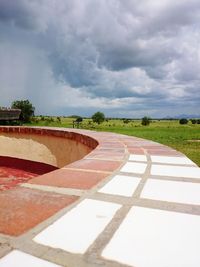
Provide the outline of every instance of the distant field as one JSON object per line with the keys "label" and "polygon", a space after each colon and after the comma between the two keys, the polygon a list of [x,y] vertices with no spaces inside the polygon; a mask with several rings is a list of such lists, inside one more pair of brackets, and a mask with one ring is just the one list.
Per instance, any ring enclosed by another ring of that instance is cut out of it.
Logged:
{"label": "distant field", "polygon": [[[82,123],[80,128],[87,129],[99,131],[106,131],[119,133],[144,138],[158,142],[172,147],[188,156],[192,160],[200,167],[200,124],[193,125],[190,121],[187,125],[180,125],[177,119],[172,121],[166,120],[156,120],[152,122],[149,126],[142,126],[140,120],[134,120],[126,124],[121,120],[109,120],[99,125],[93,122],[89,119],[84,119]],[[66,118],[60,117],[62,121],[58,121],[57,117],[52,117],[54,121],[50,119],[42,121],[40,120],[29,125],[47,126],[51,126],[72,128],[74,118]]]}

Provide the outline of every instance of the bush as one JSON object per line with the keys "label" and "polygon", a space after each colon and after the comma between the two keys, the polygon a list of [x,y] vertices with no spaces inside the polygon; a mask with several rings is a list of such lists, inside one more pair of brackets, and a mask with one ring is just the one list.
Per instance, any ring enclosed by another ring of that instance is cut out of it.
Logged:
{"label": "bush", "polygon": [[99,124],[103,122],[105,120],[105,116],[104,113],[100,112],[95,112],[97,113],[93,114],[92,118],[93,122],[95,122]]}
{"label": "bush", "polygon": [[40,116],[40,120],[43,121],[45,121],[45,117],[44,116]]}
{"label": "bush", "polygon": [[29,122],[31,121],[31,117],[34,116],[35,107],[28,101],[30,100],[17,100],[12,103],[12,108],[17,109],[21,109],[21,111],[20,115],[19,120],[23,122]]}
{"label": "bush", "polygon": [[142,118],[142,120],[141,124],[144,126],[148,126],[151,122],[151,118],[150,118],[146,116]]}
{"label": "bush", "polygon": [[183,118],[179,120],[179,122],[182,126],[183,125],[188,123],[188,120],[185,118]]}
{"label": "bush", "polygon": [[39,121],[40,120],[36,117],[32,117],[31,119],[31,123],[38,123]]}

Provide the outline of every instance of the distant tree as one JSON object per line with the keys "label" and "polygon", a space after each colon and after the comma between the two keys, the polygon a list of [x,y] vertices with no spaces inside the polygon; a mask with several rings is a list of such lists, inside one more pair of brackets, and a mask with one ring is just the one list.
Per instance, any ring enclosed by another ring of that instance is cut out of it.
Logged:
{"label": "distant tree", "polygon": [[60,123],[61,123],[61,117],[57,116],[57,122]]}
{"label": "distant tree", "polygon": [[79,116],[76,118],[76,122],[79,123],[83,121],[83,118]]}
{"label": "distant tree", "polygon": [[189,121],[185,118],[183,118],[179,120],[179,122],[181,125],[189,123],[187,122]]}
{"label": "distant tree", "polygon": [[95,122],[99,124],[103,122],[105,120],[105,116],[104,113],[97,111],[99,112],[95,112],[97,113],[93,114],[92,118],[93,122]]}
{"label": "distant tree", "polygon": [[197,120],[195,119],[191,119],[192,124],[196,124],[197,122]]}
{"label": "distant tree", "polygon": [[127,124],[131,121],[130,120],[125,118],[124,120],[123,118],[123,123],[126,124]]}
{"label": "distant tree", "polygon": [[13,102],[11,107],[15,109],[21,109],[21,113],[19,119],[21,120],[19,121],[26,122],[30,122],[32,116],[34,116],[35,107],[28,101],[30,100],[17,100]]}
{"label": "distant tree", "polygon": [[141,124],[144,126],[148,126],[151,122],[151,118],[146,116],[142,118],[142,120]]}
{"label": "distant tree", "polygon": [[197,124],[200,124],[200,119],[197,119]]}

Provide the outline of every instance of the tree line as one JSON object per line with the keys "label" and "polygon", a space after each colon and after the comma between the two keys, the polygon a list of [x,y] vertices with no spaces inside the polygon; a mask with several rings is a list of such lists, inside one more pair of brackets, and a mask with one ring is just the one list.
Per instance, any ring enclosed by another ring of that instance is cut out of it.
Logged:
{"label": "tree line", "polygon": [[[20,109],[21,111],[19,119],[19,121],[23,123],[27,123],[31,122],[31,118],[34,116],[35,108],[32,103],[28,100],[17,100],[12,103],[11,108],[16,109]],[[95,123],[100,124],[107,120],[104,113],[99,111],[96,111],[91,117],[92,121]],[[152,121],[152,119],[150,117],[146,116],[142,118],[141,123],[144,126],[148,126]],[[179,120],[179,123],[182,125],[186,124],[190,121],[188,119],[184,118],[183,118]],[[77,119],[73,122],[80,123],[84,120],[83,119],[81,116],[73,116]],[[190,120],[192,124],[200,124],[200,119],[192,119]],[[128,124],[131,120],[126,118],[122,121],[126,124]],[[59,118],[58,121],[60,121],[60,118],[61,117],[56,117]]]}

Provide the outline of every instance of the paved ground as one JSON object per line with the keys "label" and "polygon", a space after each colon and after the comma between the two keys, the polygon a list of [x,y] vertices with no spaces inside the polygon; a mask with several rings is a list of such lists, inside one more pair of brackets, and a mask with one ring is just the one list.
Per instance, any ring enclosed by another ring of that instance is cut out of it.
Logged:
{"label": "paved ground", "polygon": [[[0,192],[0,241],[1,245],[0,254],[0,267],[16,267],[20,266],[39,267],[63,266],[72,267],[99,266],[118,267],[122,266],[145,267],[200,267],[200,169],[190,160],[182,154],[170,148],[151,141],[110,133],[101,133],[79,130],[73,131],[95,139],[100,143],[97,147],[83,159],[66,166],[59,170],[34,178],[11,190]],[[56,131],[72,131],[62,129]]]}

